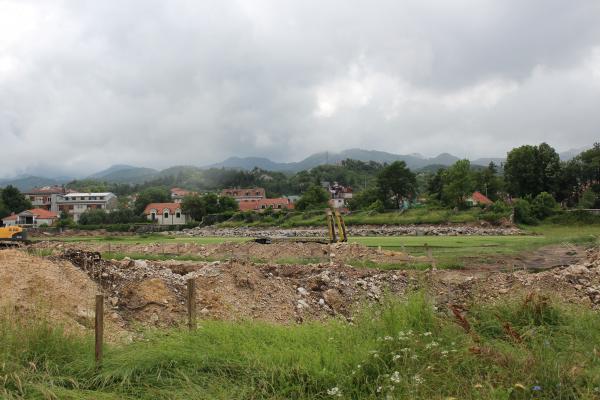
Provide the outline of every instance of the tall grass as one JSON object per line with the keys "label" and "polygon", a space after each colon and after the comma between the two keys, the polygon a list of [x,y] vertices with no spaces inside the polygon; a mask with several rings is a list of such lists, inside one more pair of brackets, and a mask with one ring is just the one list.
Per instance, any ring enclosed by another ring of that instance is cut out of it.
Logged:
{"label": "tall grass", "polygon": [[473,308],[462,321],[435,308],[422,293],[414,293],[404,301],[388,298],[379,305],[367,306],[350,322],[340,320],[291,326],[273,325],[253,321],[237,322],[204,321],[194,333],[179,329],[146,332],[143,339],[130,344],[107,346],[105,361],[99,370],[94,369],[92,358],[92,340],[68,335],[42,321],[19,321],[3,318],[0,327],[0,397],[10,399],[31,398],[90,399],[370,399],[388,398],[445,399],[505,399],[528,398],[559,399],[592,399],[600,396],[600,364],[598,348],[600,341],[600,316],[592,311],[555,304],[538,297],[494,305],[483,305]]}

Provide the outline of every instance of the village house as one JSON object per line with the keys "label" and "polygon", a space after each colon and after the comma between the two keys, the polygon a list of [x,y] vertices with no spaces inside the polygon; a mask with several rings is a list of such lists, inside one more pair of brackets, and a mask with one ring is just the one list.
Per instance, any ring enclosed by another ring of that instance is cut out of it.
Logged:
{"label": "village house", "polygon": [[271,199],[248,200],[239,202],[239,211],[258,211],[260,212],[269,209],[293,209],[294,205],[292,201],[288,198],[275,198]]}
{"label": "village house", "polygon": [[353,197],[353,191],[351,187],[346,187],[335,182],[334,181],[332,185],[328,182],[322,182],[322,186],[329,192],[330,196],[329,205],[336,209],[346,208],[348,205],[347,201]]}
{"label": "village house", "polygon": [[190,218],[182,212],[181,205],[182,204],[173,202],[174,203],[151,203],[146,206],[144,213],[148,220],[159,225],[183,225],[189,222]]}
{"label": "village house", "polygon": [[267,198],[266,197],[264,188],[245,188],[247,189],[239,188],[233,188],[229,189],[225,189],[221,191],[221,196],[228,196],[233,198],[239,203],[249,201],[253,201],[263,199]]}
{"label": "village house", "polygon": [[22,193],[31,203],[35,208],[43,209],[55,212],[58,212],[58,201],[60,197],[67,193],[64,187],[60,186],[45,186],[32,189],[27,192]]}
{"label": "village house", "polygon": [[81,215],[88,209],[102,209],[109,212],[117,208],[117,196],[109,192],[102,192],[100,193],[68,193],[63,195],[58,198],[57,203],[59,212],[65,211],[67,213],[72,216],[74,221],[78,222]]}
{"label": "village house", "polygon": [[57,213],[41,208],[33,208],[35,209],[26,210],[16,214],[14,213],[2,219],[3,226],[16,226],[16,225],[28,227],[37,227],[44,225],[51,226],[57,221],[59,217]]}
{"label": "village house", "polygon": [[478,191],[475,191],[473,194],[466,199],[466,203],[471,206],[486,205],[490,205],[494,203],[486,196]]}
{"label": "village house", "polygon": [[171,197],[172,201],[176,203],[180,203],[182,202],[184,197],[188,195],[198,194],[199,193],[179,188],[172,188],[171,190],[170,188]]}

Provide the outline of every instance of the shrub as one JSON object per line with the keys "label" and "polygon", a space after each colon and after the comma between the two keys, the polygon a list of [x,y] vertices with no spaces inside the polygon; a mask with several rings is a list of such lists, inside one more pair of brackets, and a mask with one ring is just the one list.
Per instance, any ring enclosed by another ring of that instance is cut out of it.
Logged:
{"label": "shrub", "polygon": [[550,194],[546,192],[542,192],[535,197],[531,203],[531,212],[534,218],[542,220],[552,215],[557,211],[558,207],[557,203],[554,198]]}
{"label": "shrub", "polygon": [[530,203],[524,199],[517,199],[514,204],[514,216],[515,222],[519,223],[528,224],[535,224],[538,222],[533,215],[532,212]]}

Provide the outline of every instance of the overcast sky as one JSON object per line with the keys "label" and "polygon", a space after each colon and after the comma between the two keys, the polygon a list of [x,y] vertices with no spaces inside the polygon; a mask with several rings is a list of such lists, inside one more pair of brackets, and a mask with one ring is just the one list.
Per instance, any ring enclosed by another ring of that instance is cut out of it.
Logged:
{"label": "overcast sky", "polygon": [[118,163],[161,168],[180,164],[205,165],[232,156],[265,156],[277,161],[296,161],[314,152],[358,147],[404,154],[417,152],[430,156],[446,151],[460,157],[503,156],[511,147],[545,141],[559,150],[585,146],[600,140],[600,0],[532,0],[386,1],[274,0],[218,1],[89,0],[57,1],[0,0],[0,177],[29,172],[83,174]]}

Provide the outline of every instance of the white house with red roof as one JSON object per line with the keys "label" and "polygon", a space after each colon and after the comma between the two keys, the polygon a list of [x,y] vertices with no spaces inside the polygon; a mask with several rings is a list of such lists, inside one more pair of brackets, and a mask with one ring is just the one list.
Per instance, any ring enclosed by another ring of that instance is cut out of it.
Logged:
{"label": "white house with red roof", "polygon": [[144,213],[149,221],[151,221],[159,225],[183,225],[190,221],[189,217],[183,213],[180,203],[176,203],[151,203],[146,206]]}
{"label": "white house with red roof", "polygon": [[2,219],[3,225],[8,226],[19,226],[38,227],[42,225],[46,225],[50,226],[59,219],[58,213],[40,208],[36,208],[34,209],[26,210],[16,214],[14,213]]}

